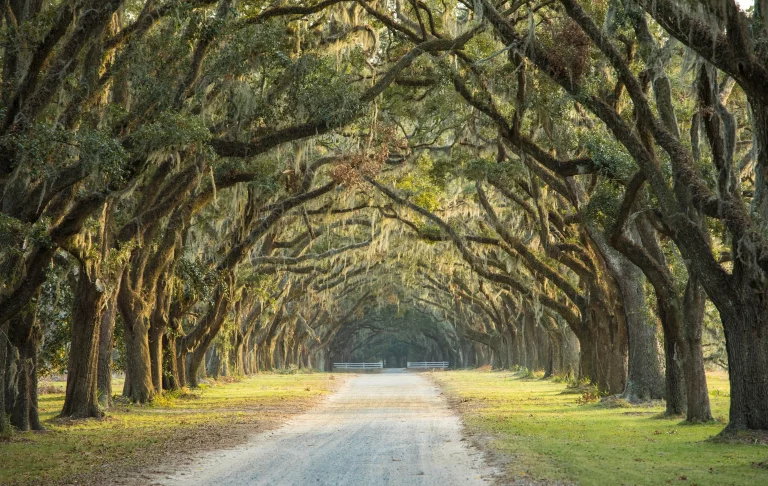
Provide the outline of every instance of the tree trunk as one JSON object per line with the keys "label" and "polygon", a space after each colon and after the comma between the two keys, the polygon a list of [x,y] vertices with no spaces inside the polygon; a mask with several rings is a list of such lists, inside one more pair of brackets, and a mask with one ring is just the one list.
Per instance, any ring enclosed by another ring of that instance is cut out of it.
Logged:
{"label": "tree trunk", "polygon": [[123,395],[135,403],[145,403],[151,400],[155,393],[152,378],[148,330],[148,319],[141,317],[137,318],[129,328],[125,323],[127,319],[123,313],[124,329],[125,327],[124,337],[126,349],[126,372],[130,379],[125,382]]}
{"label": "tree trunk", "polygon": [[702,333],[704,312],[706,300],[705,292],[698,282],[697,278],[692,274],[687,284],[684,296],[684,341],[681,345],[685,346],[683,367],[687,400],[687,421],[692,423],[709,422],[712,418],[702,350]]}
{"label": "tree trunk", "polygon": [[762,294],[746,285],[738,289],[743,300],[734,306],[731,312],[721,312],[725,335],[728,358],[731,401],[728,427],[726,433],[744,429],[755,430],[768,430],[768,327],[768,304]]}
{"label": "tree trunk", "polygon": [[623,316],[611,314],[603,303],[595,303],[589,306],[589,318],[585,323],[587,328],[585,336],[579,336],[581,350],[580,357],[580,378],[586,378],[593,382],[600,390],[612,394],[619,394],[623,392],[626,386],[628,347],[627,331]]}
{"label": "tree trunk", "polygon": [[204,317],[200,319],[195,327],[189,334],[178,340],[179,368],[184,370],[186,385],[196,387],[198,383],[198,374],[208,349],[222,326],[229,309],[230,302],[227,295],[222,289],[218,289],[213,302]]}
{"label": "tree trunk", "polygon": [[18,351],[19,355],[17,373],[17,392],[11,417],[11,424],[21,431],[34,430],[43,430],[39,417],[38,408],[38,382],[37,373],[38,351],[42,336],[42,330],[33,322],[31,330],[24,343],[19,346]]}
{"label": "tree trunk", "polygon": [[6,400],[4,414],[9,417],[12,413],[17,395],[18,383],[18,364],[19,360],[18,351],[9,338],[6,348],[7,348],[6,354],[5,383],[4,395]]}
{"label": "tree trunk", "polygon": [[169,327],[169,321],[171,313],[171,290],[167,284],[166,273],[159,280],[156,289],[155,305],[151,313],[150,326],[148,334],[148,341],[150,353],[150,366],[152,383],[155,393],[161,393],[163,389],[163,365],[164,361],[163,354],[163,338]]}
{"label": "tree trunk", "polygon": [[6,408],[5,390],[6,386],[6,367],[8,344],[7,336],[10,322],[7,321],[0,324],[0,436],[7,436],[11,433],[10,425],[8,418],[5,412]]}
{"label": "tree trunk", "polygon": [[179,388],[183,388],[187,386],[187,352],[178,344],[178,340],[177,339],[175,358],[176,362],[178,385]]}
{"label": "tree trunk", "polygon": [[77,418],[98,417],[103,415],[98,403],[97,387],[98,349],[102,312],[106,298],[103,285],[96,277],[88,265],[81,265],[71,318],[72,326],[71,346],[68,364],[66,394],[61,416]]}
{"label": "tree trunk", "polygon": [[538,350],[536,345],[535,332],[536,322],[533,313],[526,312],[524,317],[525,333],[526,358],[525,367],[530,370],[535,370],[538,358]]}
{"label": "tree trunk", "polygon": [[525,345],[526,337],[526,330],[525,321],[527,314],[523,314],[522,321],[517,322],[518,328],[518,338],[517,342],[518,346],[518,362],[520,366],[526,366],[527,362],[526,343]]}
{"label": "tree trunk", "polygon": [[13,404],[11,416],[11,423],[18,431],[30,431],[30,426],[29,414],[30,410],[30,387],[29,379],[30,375],[29,366],[29,361],[20,348],[18,356],[17,371],[16,395]]}
{"label": "tree trunk", "polygon": [[251,347],[251,340],[252,332],[248,332],[243,336],[241,344],[240,359],[243,367],[241,372],[246,376],[254,373],[251,360],[250,358],[251,354],[250,345]]}
{"label": "tree trunk", "polygon": [[659,399],[664,397],[665,383],[662,373],[658,341],[656,335],[656,328],[646,310],[645,293],[643,288],[644,278],[641,270],[623,257],[619,257],[620,261],[619,265],[620,273],[616,277],[623,299],[623,304],[626,315],[629,351],[628,358],[628,374],[626,387],[623,393],[624,398],[630,401],[637,401]]}
{"label": "tree trunk", "polygon": [[37,356],[39,347],[42,340],[42,331],[36,317],[36,308],[34,304],[30,304],[19,313],[11,319],[8,336],[11,353],[11,358],[15,363],[15,373],[11,380],[14,386],[8,387],[13,393],[9,394],[11,410],[11,424],[21,431],[36,430],[42,430],[38,413],[37,388]]}
{"label": "tree trunk", "polygon": [[227,307],[225,303],[221,312],[217,314],[212,325],[196,348],[191,353],[187,363],[187,379],[189,386],[194,387],[198,386],[198,374],[206,354],[217,333],[223,324],[225,317]]}
{"label": "tree trunk", "polygon": [[155,324],[155,319],[153,319],[149,331],[148,338],[148,342],[150,357],[150,369],[152,385],[156,393],[160,393],[163,388],[162,377],[163,379],[163,336],[165,331],[164,327]]}
{"label": "tree trunk", "polygon": [[28,345],[27,353],[29,361],[29,401],[30,405],[29,414],[29,421],[31,430],[45,430],[40,421],[39,412],[39,394],[38,372],[39,352],[42,341],[42,330],[38,327],[36,327],[37,334],[33,336]]}
{"label": "tree trunk", "polygon": [[162,339],[163,351],[163,376],[162,385],[164,390],[176,390],[181,388],[179,377],[178,363],[176,359],[176,337],[171,333],[164,334]]}
{"label": "tree trunk", "polygon": [[[768,302],[765,291],[765,272],[758,267],[757,261],[763,258],[746,234],[741,241],[734,243],[734,266],[732,274],[733,289],[737,295],[737,299],[723,299],[718,293],[721,289],[707,289],[708,294],[719,310],[724,329],[727,350],[731,399],[728,425],[724,432],[729,433],[742,429],[759,430],[768,430]],[[762,92],[748,97],[753,117],[754,139],[756,143],[755,190],[751,211],[756,216],[755,231],[765,234],[766,227],[765,216],[768,209],[768,105],[761,100]]]}
{"label": "tree trunk", "polygon": [[244,362],[243,355],[244,344],[242,334],[235,339],[235,342],[231,352],[233,375],[245,375],[245,366]]}
{"label": "tree trunk", "polygon": [[544,369],[544,378],[549,378],[553,376],[555,368],[555,358],[554,343],[551,339],[548,340],[546,357],[547,356]]}
{"label": "tree trunk", "polygon": [[150,314],[140,296],[133,293],[125,275],[120,288],[117,301],[123,324],[126,362],[126,379],[123,390],[123,396],[135,403],[146,403],[152,399],[156,391],[153,385],[152,376],[149,340]]}
{"label": "tree trunk", "polygon": [[117,292],[114,292],[109,298],[106,308],[102,317],[100,328],[99,337],[97,380],[98,399],[101,407],[105,409],[111,407],[113,394],[112,389],[112,356],[114,349],[114,328],[116,320],[117,308]]}
{"label": "tree trunk", "polygon": [[201,365],[205,357],[206,350],[200,347],[199,347],[187,356],[186,371],[188,387],[197,387],[199,383],[199,376]]}
{"label": "tree trunk", "polygon": [[[666,415],[679,415],[687,413],[687,399],[685,391],[685,381],[681,363],[681,353],[678,348],[677,340],[674,332],[665,328],[664,333],[665,361],[665,383]],[[660,309],[660,319],[664,322],[665,317],[661,315]]]}

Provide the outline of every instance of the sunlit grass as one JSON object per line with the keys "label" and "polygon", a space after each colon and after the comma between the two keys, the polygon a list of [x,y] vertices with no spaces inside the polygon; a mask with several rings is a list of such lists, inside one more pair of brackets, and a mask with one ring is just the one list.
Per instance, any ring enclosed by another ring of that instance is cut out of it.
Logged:
{"label": "sunlit grass", "polygon": [[[663,404],[608,409],[600,403],[577,405],[578,394],[566,393],[566,384],[540,379],[522,379],[510,372],[457,371],[432,375],[456,401],[469,431],[490,435],[489,448],[508,460],[506,473],[511,477],[531,477],[547,480],[569,480],[586,485],[657,485],[661,484],[716,485],[768,485],[768,469],[762,464],[768,464],[768,447],[707,441],[721,431],[726,423],[718,422],[701,425],[682,424],[682,417],[663,417]],[[714,416],[723,422],[728,417],[728,377],[723,373],[711,373],[708,378]]]}
{"label": "sunlit grass", "polygon": [[[298,411],[321,396],[329,393],[334,383],[326,373],[288,375],[263,373],[234,383],[204,385],[199,389],[166,395],[145,406],[118,402],[102,420],[63,421],[56,418],[62,407],[64,397],[61,393],[41,395],[39,402],[41,417],[48,432],[41,433],[16,433],[10,442],[0,442],[0,485],[33,483],[46,484],[86,478],[104,468],[129,467],[145,464],[149,456],[178,448],[178,452],[184,452],[186,445],[174,445],[180,441],[197,441],[196,447],[206,440],[219,440],[220,431],[227,426],[246,424],[256,429],[273,424],[288,413]],[[118,381],[114,389],[118,393],[122,385]]]}

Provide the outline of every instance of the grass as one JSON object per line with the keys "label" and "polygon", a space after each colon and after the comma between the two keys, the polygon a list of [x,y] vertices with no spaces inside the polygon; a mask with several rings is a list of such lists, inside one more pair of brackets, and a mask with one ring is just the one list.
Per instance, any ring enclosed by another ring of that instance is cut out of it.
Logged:
{"label": "grass", "polygon": [[713,414],[719,421],[701,425],[685,425],[680,417],[664,417],[662,403],[608,408],[602,403],[576,404],[581,395],[567,392],[566,384],[548,380],[524,378],[509,372],[456,371],[432,375],[450,397],[462,415],[469,433],[487,438],[483,442],[491,454],[500,459],[507,480],[512,481],[524,478],[592,485],[654,485],[667,484],[690,485],[768,485],[768,446],[723,443],[707,440],[723,429],[728,412],[729,388],[726,373],[710,373],[708,377]]}
{"label": "grass", "polygon": [[[109,477],[118,477],[126,471],[140,471],[186,453],[218,445],[227,445],[245,440],[249,433],[274,427],[289,415],[303,410],[333,389],[336,383],[329,374],[280,374],[265,373],[236,382],[202,385],[200,389],[166,395],[145,406],[119,403],[109,411],[105,419],[68,421],[55,418],[63,404],[63,393],[42,394],[39,405],[46,433],[17,433],[7,442],[0,443],[0,485],[77,483],[102,484]],[[118,382],[115,390],[121,389]]]}

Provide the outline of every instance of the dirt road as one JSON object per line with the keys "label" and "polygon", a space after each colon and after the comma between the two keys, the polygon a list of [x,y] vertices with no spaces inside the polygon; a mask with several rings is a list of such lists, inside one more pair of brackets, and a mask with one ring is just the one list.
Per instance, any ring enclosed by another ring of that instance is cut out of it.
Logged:
{"label": "dirt road", "polygon": [[387,372],[379,374],[365,374],[350,379],[342,388],[319,407],[293,419],[277,430],[255,436],[247,443],[235,449],[208,453],[189,469],[164,478],[158,482],[169,485],[195,484],[222,486],[260,484],[320,485],[325,484],[374,485],[455,485],[488,484],[493,471],[483,463],[482,454],[462,442],[460,421],[448,408],[437,388],[427,379],[417,373]]}

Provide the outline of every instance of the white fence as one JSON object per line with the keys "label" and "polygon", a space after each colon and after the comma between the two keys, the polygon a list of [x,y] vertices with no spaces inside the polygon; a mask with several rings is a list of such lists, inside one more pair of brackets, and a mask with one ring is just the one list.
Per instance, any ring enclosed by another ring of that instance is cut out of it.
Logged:
{"label": "white fence", "polygon": [[412,369],[423,369],[440,368],[444,369],[449,367],[449,362],[407,362],[407,368]]}
{"label": "white fence", "polygon": [[342,369],[358,370],[371,369],[383,369],[383,361],[375,363],[333,363],[333,368]]}

